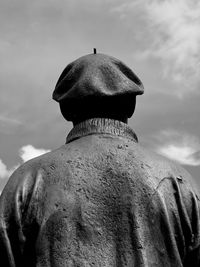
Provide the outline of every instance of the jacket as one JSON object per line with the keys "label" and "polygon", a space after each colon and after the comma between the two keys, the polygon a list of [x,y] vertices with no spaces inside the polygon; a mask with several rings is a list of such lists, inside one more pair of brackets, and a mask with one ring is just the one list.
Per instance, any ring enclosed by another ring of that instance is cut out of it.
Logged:
{"label": "jacket", "polygon": [[92,266],[99,267],[141,267],[172,266],[176,267],[187,266],[200,266],[200,239],[199,198],[191,184],[191,177],[183,168],[141,147],[133,130],[125,123],[110,119],[95,118],[83,122],[75,126],[69,134],[65,145],[51,152],[26,162],[15,171],[10,178],[0,198],[0,266],[5,267],[73,267],[77,266],[86,267]]}

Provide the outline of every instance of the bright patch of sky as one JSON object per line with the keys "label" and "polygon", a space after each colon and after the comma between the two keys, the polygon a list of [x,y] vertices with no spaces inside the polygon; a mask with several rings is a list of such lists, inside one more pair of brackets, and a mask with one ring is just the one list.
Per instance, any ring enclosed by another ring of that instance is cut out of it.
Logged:
{"label": "bright patch of sky", "polygon": [[179,0],[175,1],[169,0],[138,0],[134,1],[126,1],[122,4],[113,10],[120,14],[122,20],[126,20],[128,19],[134,23],[135,17],[134,15],[140,11],[140,15],[144,15],[144,21],[149,24],[145,31],[141,34],[140,38],[145,40],[145,34],[152,42],[148,42],[143,51],[139,52],[138,56],[142,59],[153,57],[160,59],[163,65],[163,73],[164,77],[171,77],[177,84],[181,84],[183,86],[177,88],[176,92],[178,96],[182,96],[182,94],[195,90],[199,90],[200,74],[200,13],[200,2],[196,0]]}
{"label": "bright patch of sky", "polygon": [[171,130],[166,130],[161,132],[159,136],[157,136],[157,139],[160,140],[161,145],[156,148],[156,150],[158,153],[163,155],[179,163],[184,165],[199,166],[200,164],[200,139],[199,139],[195,136],[191,136],[187,134],[183,133],[176,132]]}

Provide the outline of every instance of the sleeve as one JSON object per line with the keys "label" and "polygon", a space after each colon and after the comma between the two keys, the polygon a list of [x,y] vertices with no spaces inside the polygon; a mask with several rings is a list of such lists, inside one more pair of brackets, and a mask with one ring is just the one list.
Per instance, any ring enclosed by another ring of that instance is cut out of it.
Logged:
{"label": "sleeve", "polygon": [[191,266],[196,267],[200,266],[200,200],[198,194],[195,193],[195,191],[192,191],[190,199],[191,203],[189,207],[190,209],[189,213],[190,217],[190,223],[192,231],[192,236],[190,242],[190,243],[187,249],[187,253],[186,257],[184,261],[184,267],[189,267]]}
{"label": "sleeve", "polygon": [[176,176],[176,181],[177,185],[174,188],[176,193],[175,198],[177,205],[179,213],[183,233],[186,246],[185,250],[184,267],[200,267],[200,203],[199,190],[198,186],[195,182],[195,180],[191,177],[189,173],[182,169],[182,175]]}
{"label": "sleeve", "polygon": [[172,238],[176,244],[184,267],[195,267],[200,266],[200,205],[199,194],[196,189],[192,185],[192,179],[190,175],[186,176],[185,173],[182,175],[176,175],[169,177],[164,178],[159,185],[158,190],[161,197],[163,199],[170,227],[170,230],[172,234]]}
{"label": "sleeve", "polygon": [[2,263],[4,267],[20,267],[24,266],[23,263],[23,250],[26,239],[23,233],[22,215],[24,207],[24,202],[26,187],[23,181],[23,186],[21,180],[23,175],[20,168],[14,172],[11,176],[7,184],[4,189],[0,198],[0,266]]}

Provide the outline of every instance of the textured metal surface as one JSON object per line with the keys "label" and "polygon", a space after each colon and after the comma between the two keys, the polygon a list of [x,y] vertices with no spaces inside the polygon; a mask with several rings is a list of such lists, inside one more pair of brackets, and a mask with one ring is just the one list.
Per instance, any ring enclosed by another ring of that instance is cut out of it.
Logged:
{"label": "textured metal surface", "polygon": [[[60,148],[26,163],[13,174],[1,197],[0,204],[0,266],[75,267],[94,267],[173,266],[199,266],[199,230],[199,200],[189,183],[190,175],[180,167],[158,156],[143,149],[137,142],[134,132],[125,125],[123,134],[119,135],[119,122],[103,119],[93,120],[95,126],[91,127],[87,121],[83,123],[82,127],[76,126],[75,135],[71,134],[68,143]],[[117,131],[111,131],[110,126]]]}

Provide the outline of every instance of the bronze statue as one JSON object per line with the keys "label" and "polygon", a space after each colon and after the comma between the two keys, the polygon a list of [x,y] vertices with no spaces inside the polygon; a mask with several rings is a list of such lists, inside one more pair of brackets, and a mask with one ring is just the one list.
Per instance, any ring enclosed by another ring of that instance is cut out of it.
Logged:
{"label": "bronze statue", "polygon": [[1,196],[0,203],[0,267],[93,267],[135,267],[200,266],[200,243],[199,198],[190,184],[190,175],[179,166],[146,150],[139,145],[137,137],[133,130],[128,126],[127,121],[135,111],[136,95],[144,93],[143,85],[137,76],[122,62],[112,57],[100,54],[92,54],[80,58],[68,65],[60,76],[52,97],[59,102],[62,114],[68,120],[73,122],[74,126],[67,137],[65,145],[51,152],[29,161],[17,169],[11,177]]}

